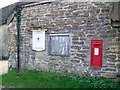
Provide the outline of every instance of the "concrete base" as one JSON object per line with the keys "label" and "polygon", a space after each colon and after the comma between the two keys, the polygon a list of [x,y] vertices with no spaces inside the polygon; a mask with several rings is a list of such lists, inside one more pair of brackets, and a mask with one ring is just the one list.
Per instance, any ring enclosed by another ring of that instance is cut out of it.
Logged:
{"label": "concrete base", "polygon": [[0,61],[0,75],[4,74],[8,72],[8,61],[7,60],[5,61]]}

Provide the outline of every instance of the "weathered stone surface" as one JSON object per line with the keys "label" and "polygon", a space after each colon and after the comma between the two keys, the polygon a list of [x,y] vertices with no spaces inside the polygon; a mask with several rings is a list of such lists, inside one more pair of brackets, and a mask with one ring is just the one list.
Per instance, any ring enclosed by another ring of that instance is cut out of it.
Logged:
{"label": "weathered stone surface", "polygon": [[102,76],[106,78],[112,78],[110,79],[115,78],[116,78],[116,73],[114,73],[110,71],[106,71],[106,73],[102,73],[101,77]]}
{"label": "weathered stone surface", "polygon": [[8,58],[8,34],[7,29],[8,31],[7,25],[0,25],[0,59],[3,60],[7,60]]}
{"label": "weathered stone surface", "polygon": [[[118,36],[119,29],[113,28],[111,27],[110,22],[110,15],[112,8],[112,4],[110,3],[91,2],[93,3],[86,2],[62,3],[63,2],[56,3],[52,2],[54,3],[50,3],[38,5],[31,7],[27,7],[22,9],[21,15],[21,35],[22,39],[21,42],[20,51],[21,69],[33,69],[38,70],[55,72],[62,73],[70,73],[86,75],[93,76],[105,76],[105,77],[109,74],[111,78],[115,77],[115,74],[112,74],[117,72],[117,68],[115,70],[116,64],[109,64],[111,63],[109,62],[114,63],[118,62],[119,56],[118,51],[119,45],[118,41],[120,41]],[[49,35],[52,34],[65,34],[69,35],[70,39],[69,44],[69,56],[54,56],[49,54],[50,47],[49,46]],[[103,54],[102,61],[103,67],[100,69],[92,68],[91,69],[90,64],[91,40],[94,39],[103,40]],[[32,39],[32,35],[31,31],[33,28],[33,26],[37,27],[41,27],[43,29],[47,29],[46,34],[46,47],[45,51],[41,52],[37,52],[32,50],[32,45],[31,41]],[[16,28],[15,23],[16,25],[16,20],[13,20],[13,21],[9,27],[9,37],[10,35],[9,47],[10,59],[9,57],[10,66],[14,67],[15,69],[16,59],[16,37],[15,39]],[[110,73],[106,74],[105,73],[113,71],[112,72],[114,73]]]}

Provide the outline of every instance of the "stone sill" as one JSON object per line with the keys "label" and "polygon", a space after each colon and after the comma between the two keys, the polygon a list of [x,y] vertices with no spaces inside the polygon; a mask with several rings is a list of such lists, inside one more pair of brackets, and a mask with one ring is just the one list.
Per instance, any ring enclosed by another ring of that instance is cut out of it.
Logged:
{"label": "stone sill", "polygon": [[116,28],[120,28],[120,21],[112,21],[111,24],[112,27]]}

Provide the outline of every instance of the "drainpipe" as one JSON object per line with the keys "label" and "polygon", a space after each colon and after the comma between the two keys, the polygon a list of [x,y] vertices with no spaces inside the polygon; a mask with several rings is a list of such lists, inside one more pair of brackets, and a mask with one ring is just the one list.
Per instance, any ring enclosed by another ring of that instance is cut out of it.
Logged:
{"label": "drainpipe", "polygon": [[16,39],[17,51],[17,67],[16,65],[17,68],[16,69],[18,73],[20,70],[20,30],[21,16],[21,8],[18,4],[16,7],[16,13],[17,25],[16,24],[17,28],[17,35]]}

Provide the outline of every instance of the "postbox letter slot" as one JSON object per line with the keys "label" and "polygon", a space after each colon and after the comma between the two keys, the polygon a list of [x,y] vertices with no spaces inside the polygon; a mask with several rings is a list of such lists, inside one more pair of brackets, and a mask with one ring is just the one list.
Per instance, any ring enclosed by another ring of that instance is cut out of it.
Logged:
{"label": "postbox letter slot", "polygon": [[94,46],[100,46],[100,44],[94,44]]}

